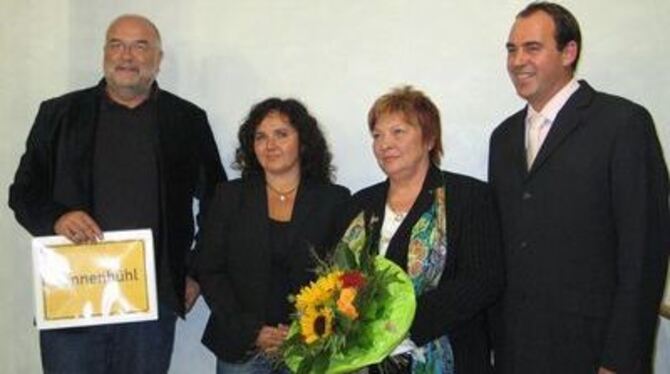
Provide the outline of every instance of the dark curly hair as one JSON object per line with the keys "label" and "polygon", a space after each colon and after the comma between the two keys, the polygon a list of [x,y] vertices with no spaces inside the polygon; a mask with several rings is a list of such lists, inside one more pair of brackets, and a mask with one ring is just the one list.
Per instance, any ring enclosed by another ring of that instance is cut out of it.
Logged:
{"label": "dark curly hair", "polygon": [[332,182],[334,178],[334,168],[331,164],[332,158],[328,145],[316,119],[310,114],[302,103],[292,98],[284,99],[274,97],[265,100],[253,106],[250,112],[238,131],[238,137],[239,145],[235,152],[235,162],[231,165],[235,169],[240,170],[243,178],[258,175],[263,175],[263,169],[254,153],[254,141],[256,129],[267,115],[272,112],[276,112],[286,116],[290,124],[298,133],[300,148],[300,163],[301,179],[306,180],[313,180],[321,182]]}

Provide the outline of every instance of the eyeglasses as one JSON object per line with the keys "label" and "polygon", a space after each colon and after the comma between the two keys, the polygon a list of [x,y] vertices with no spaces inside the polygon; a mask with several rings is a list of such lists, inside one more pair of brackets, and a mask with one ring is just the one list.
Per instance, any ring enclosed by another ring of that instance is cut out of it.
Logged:
{"label": "eyeglasses", "polygon": [[132,54],[144,54],[151,50],[153,47],[149,45],[149,42],[142,40],[138,41],[134,41],[130,43],[126,43],[118,40],[112,40],[107,42],[105,46],[105,50],[112,53],[123,53],[128,52]]}

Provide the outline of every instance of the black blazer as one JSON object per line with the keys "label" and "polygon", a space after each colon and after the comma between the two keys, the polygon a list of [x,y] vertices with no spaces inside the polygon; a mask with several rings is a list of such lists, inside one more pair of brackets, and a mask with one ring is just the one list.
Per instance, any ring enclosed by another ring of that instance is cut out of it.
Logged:
{"label": "black blazer", "polygon": [[[54,223],[63,214],[72,210],[83,210],[91,214],[93,201],[92,170],[95,136],[101,99],[104,94],[104,79],[98,86],[74,92],[48,100],[42,103],[29,135],[24,153],[9,192],[9,207],[13,209],[18,222],[34,236],[54,235]],[[212,193],[216,184],[226,178],[205,112],[195,105],[159,88],[154,83],[154,96],[157,101],[157,121],[155,149],[158,162],[160,209],[160,232],[155,234],[157,251],[167,253],[178,305],[174,306],[178,312],[183,313],[184,280],[188,265],[188,257],[194,238],[193,199],[198,198],[202,210],[205,201]]]}
{"label": "black blazer", "polygon": [[[503,306],[503,333],[501,359],[505,372],[522,373],[540,369],[536,367],[525,370],[521,361],[514,367],[513,352],[524,353],[548,364],[557,373],[563,367],[573,373],[589,371],[602,365],[621,373],[633,372],[648,364],[653,343],[653,332],[667,264],[670,229],[668,207],[668,175],[651,117],[643,107],[621,98],[594,91],[586,82],[580,81],[580,87],[560,111],[530,171],[526,171],[524,136],[526,109],[520,111],[503,122],[492,134],[490,145],[489,176],[499,207],[503,230],[507,277],[507,286]],[[540,330],[550,325],[553,332],[541,338],[549,344],[537,345],[518,335],[520,331],[532,329]],[[585,357],[569,354],[562,358],[559,348],[571,344],[585,344],[578,352]],[[568,325],[576,320],[589,328],[576,337]],[[520,321],[513,327],[511,320]]]}
{"label": "black blazer", "polygon": [[[446,186],[447,248],[448,253],[444,271],[437,288],[426,292],[417,298],[417,310],[410,331],[410,337],[419,347],[447,333],[454,355],[456,372],[460,374],[475,373],[487,373],[491,371],[489,342],[486,321],[486,308],[495,302],[503,288],[504,272],[502,265],[499,226],[491,194],[486,184],[470,177],[443,171],[431,166],[419,196],[389,243],[386,256],[407,271],[407,254],[411,229],[421,216],[433,203],[433,191],[440,186]],[[367,223],[373,215],[379,219],[370,236],[373,240],[379,240],[379,231],[384,218],[385,206],[389,184],[388,180],[358,192],[353,197],[353,207],[349,210],[352,217],[364,209]]]}
{"label": "black blazer", "polygon": [[[260,328],[264,325],[270,272],[270,244],[266,189],[264,179],[260,177],[250,177],[223,184],[218,187],[206,219],[199,253],[196,262],[202,292],[212,312],[203,335],[203,343],[221,359],[232,362],[245,360],[250,352],[255,349],[254,344]],[[297,284],[304,285],[313,279],[315,263],[309,249],[314,248],[322,257],[335,244],[337,218],[349,197],[349,190],[339,185],[303,181],[298,189],[289,230],[288,239],[292,262],[290,266],[291,278],[300,280]]]}

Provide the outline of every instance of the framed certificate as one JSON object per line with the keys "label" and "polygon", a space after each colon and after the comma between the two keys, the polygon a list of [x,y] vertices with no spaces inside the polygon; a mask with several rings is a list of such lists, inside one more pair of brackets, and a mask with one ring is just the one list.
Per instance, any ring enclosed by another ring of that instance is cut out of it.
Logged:
{"label": "framed certificate", "polygon": [[34,290],[37,328],[45,329],[86,326],[157,319],[157,300],[155,274],[153,239],[151,230],[114,231],[104,233],[104,240],[98,242],[78,245],[61,236],[35,237],[32,242]]}

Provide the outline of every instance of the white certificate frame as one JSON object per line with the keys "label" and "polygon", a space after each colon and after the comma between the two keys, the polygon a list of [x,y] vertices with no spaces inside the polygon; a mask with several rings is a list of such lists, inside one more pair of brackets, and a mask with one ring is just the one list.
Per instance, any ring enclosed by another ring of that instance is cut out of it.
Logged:
{"label": "white certificate frame", "polygon": [[103,240],[98,243],[110,243],[122,241],[143,241],[144,267],[148,308],[144,311],[135,311],[126,314],[102,315],[82,315],[70,318],[58,319],[48,319],[45,314],[44,283],[40,272],[45,254],[50,251],[49,247],[64,245],[72,245],[73,243],[63,236],[53,236],[33,237],[32,244],[33,279],[35,314],[36,327],[41,330],[78,327],[154,320],[158,320],[158,308],[153,236],[151,229],[139,229],[136,230],[107,231],[103,233]]}

